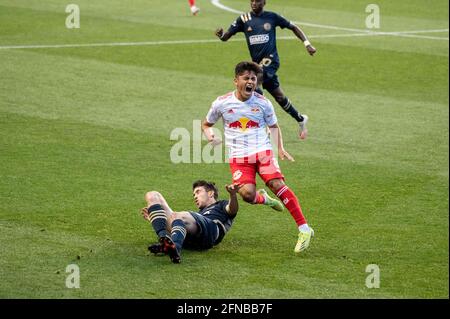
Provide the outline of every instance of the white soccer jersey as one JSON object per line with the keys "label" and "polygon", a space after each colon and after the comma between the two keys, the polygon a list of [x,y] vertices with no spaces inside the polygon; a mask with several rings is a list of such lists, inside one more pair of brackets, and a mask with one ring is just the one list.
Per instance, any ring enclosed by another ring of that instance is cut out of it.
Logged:
{"label": "white soccer jersey", "polygon": [[225,144],[230,158],[242,158],[266,150],[273,150],[267,130],[267,126],[271,126],[277,123],[277,120],[272,103],[262,95],[255,93],[245,102],[240,101],[236,96],[234,91],[217,98],[213,103],[206,117],[207,122],[212,124],[216,123],[219,118],[223,119],[225,139]]}

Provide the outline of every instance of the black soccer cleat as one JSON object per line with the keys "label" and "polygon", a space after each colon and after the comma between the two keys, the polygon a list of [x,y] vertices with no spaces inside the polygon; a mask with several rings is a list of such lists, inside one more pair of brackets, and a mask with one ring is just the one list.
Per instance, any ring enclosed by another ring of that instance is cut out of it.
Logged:
{"label": "black soccer cleat", "polygon": [[148,248],[148,250],[156,255],[157,254],[168,254],[168,247],[172,245],[173,243],[169,235],[165,235],[165,236],[159,238],[159,243],[155,243],[150,245]]}
{"label": "black soccer cleat", "polygon": [[150,245],[148,248],[148,250],[152,253],[156,255],[160,254],[161,255],[165,254],[163,249],[163,245],[159,243],[157,243]]}
{"label": "black soccer cleat", "polygon": [[177,264],[181,262],[181,257],[175,244],[170,237],[171,236],[165,236],[160,238],[160,242],[163,247],[163,249],[164,253],[168,254],[172,262]]}
{"label": "black soccer cleat", "polygon": [[172,248],[174,249],[169,250],[169,256],[172,262],[177,264],[181,263],[181,257],[176,247]]}

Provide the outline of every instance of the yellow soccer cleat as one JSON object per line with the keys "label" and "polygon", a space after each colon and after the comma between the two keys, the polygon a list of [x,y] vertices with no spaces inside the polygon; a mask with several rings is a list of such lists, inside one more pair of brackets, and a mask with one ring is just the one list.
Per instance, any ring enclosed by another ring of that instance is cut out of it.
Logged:
{"label": "yellow soccer cleat", "polygon": [[294,250],[295,253],[299,253],[307,249],[309,246],[311,239],[314,235],[314,232],[312,228],[309,228],[309,231],[300,231],[298,236],[298,240]]}
{"label": "yellow soccer cleat", "polygon": [[278,200],[270,197],[266,191],[265,189],[261,189],[257,192],[265,198],[265,203],[263,204],[269,206],[273,209],[279,211],[283,211],[284,209],[284,207],[282,203]]}

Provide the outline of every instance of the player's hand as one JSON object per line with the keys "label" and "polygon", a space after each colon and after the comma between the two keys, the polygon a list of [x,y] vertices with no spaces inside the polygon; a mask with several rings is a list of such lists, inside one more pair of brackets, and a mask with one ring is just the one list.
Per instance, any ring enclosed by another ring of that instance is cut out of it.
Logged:
{"label": "player's hand", "polygon": [[151,221],[150,218],[150,214],[148,212],[147,207],[145,207],[141,209],[141,213],[144,219],[150,222]]}
{"label": "player's hand", "polygon": [[307,45],[309,46],[306,46],[306,48],[309,54],[312,56],[316,53],[317,50],[311,45]]}
{"label": "player's hand", "polygon": [[283,149],[285,148],[280,148],[278,151],[279,156],[281,160],[285,160],[286,159],[290,161],[294,162],[295,160],[288,152]]}
{"label": "player's hand", "polygon": [[215,35],[220,38],[222,37],[224,32],[223,28],[218,28],[217,30],[216,28]]}
{"label": "player's hand", "polygon": [[209,139],[209,143],[214,147],[221,144],[222,142],[222,140],[221,139],[217,137],[213,137],[210,141]]}
{"label": "player's hand", "polygon": [[243,185],[244,184],[238,183],[232,183],[234,184],[229,184],[225,185],[226,190],[232,195],[235,195],[240,189]]}

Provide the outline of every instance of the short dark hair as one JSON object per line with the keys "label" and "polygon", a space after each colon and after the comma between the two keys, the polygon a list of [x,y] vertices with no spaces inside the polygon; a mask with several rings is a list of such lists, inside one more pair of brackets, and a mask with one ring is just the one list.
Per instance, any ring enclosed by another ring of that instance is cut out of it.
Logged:
{"label": "short dark hair", "polygon": [[256,63],[254,62],[244,61],[239,63],[238,63],[235,68],[235,77],[239,77],[238,76],[243,74],[246,71],[252,71],[257,75],[261,73],[262,73],[262,68]]}
{"label": "short dark hair", "polygon": [[193,187],[192,188],[193,190],[198,187],[204,187],[207,192],[209,191],[213,191],[214,193],[214,197],[217,201],[219,193],[217,187],[216,187],[214,182],[210,182],[203,180],[198,180],[193,183]]}

